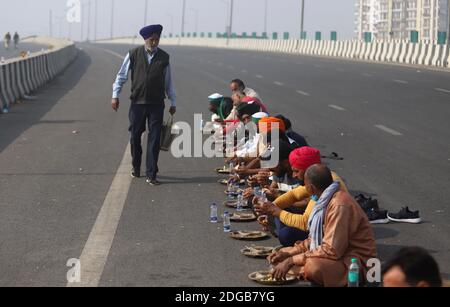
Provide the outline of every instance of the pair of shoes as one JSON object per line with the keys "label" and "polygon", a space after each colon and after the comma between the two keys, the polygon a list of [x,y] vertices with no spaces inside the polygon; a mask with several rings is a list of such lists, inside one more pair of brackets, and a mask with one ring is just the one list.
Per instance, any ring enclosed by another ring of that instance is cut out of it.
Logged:
{"label": "pair of shoes", "polygon": [[131,177],[134,178],[140,178],[140,172],[138,171],[133,170],[131,173]]}
{"label": "pair of shoes", "polygon": [[151,179],[150,177],[147,177],[146,182],[148,184],[151,186],[157,186],[161,185],[161,181],[160,183],[159,181],[155,179]]}
{"label": "pair of shoes", "polygon": [[419,211],[410,211],[408,207],[404,207],[397,213],[388,213],[387,216],[389,220],[395,222],[406,223],[417,224],[422,222],[422,220],[420,216]]}

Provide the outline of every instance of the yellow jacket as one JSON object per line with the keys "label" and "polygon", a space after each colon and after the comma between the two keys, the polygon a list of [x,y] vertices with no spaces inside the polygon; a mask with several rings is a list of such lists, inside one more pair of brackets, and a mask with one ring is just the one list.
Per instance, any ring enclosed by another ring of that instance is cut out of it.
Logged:
{"label": "yellow jacket", "polygon": [[[296,228],[304,231],[308,231],[308,223],[309,217],[312,212],[316,202],[312,200],[310,200],[304,213],[305,214],[297,214],[291,213],[285,210],[282,211],[280,217],[280,221],[287,226]],[[295,203],[311,197],[306,190],[305,186],[301,186],[294,189],[277,198],[274,202],[275,205],[282,209],[286,209],[290,207]],[[341,178],[334,172],[332,172],[332,176],[334,181],[339,181],[341,185],[339,190],[343,191],[348,192],[347,188],[345,184]]]}

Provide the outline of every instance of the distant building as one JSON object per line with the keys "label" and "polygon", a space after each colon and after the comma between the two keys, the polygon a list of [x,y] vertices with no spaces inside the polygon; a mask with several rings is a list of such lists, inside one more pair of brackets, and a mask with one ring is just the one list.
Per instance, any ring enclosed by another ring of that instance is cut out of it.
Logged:
{"label": "distant building", "polygon": [[355,34],[358,39],[364,39],[364,32],[371,32],[374,39],[382,40],[395,39],[409,39],[411,31],[415,30],[419,32],[419,38],[422,40],[436,40],[439,31],[449,33],[449,4],[450,0],[356,0],[355,19]]}

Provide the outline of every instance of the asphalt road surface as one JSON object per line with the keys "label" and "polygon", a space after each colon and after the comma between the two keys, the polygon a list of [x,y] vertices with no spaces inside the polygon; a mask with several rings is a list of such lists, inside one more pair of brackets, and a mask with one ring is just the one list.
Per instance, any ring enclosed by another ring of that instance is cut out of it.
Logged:
{"label": "asphalt road surface", "polygon": [[[169,153],[161,153],[160,166],[162,187],[148,187],[143,179],[129,179],[127,117],[129,85],[123,92],[119,113],[110,109],[111,86],[124,56],[131,46],[111,45],[82,45],[79,57],[65,72],[37,93],[37,99],[16,105],[9,114],[0,117],[0,286],[66,286],[67,259],[83,256],[99,286],[255,286],[246,276],[251,272],[267,268],[267,261],[244,258],[239,251],[247,243],[232,240],[223,233],[220,225],[209,224],[209,204],[214,201],[220,203],[225,200],[224,187],[216,183],[220,177],[211,170],[224,164],[221,159],[195,158],[174,159]],[[420,211],[425,223],[419,225],[397,224],[374,226],[380,257],[384,260],[403,246],[417,245],[427,248],[437,258],[446,279],[450,277],[449,205],[450,167],[450,74],[446,72],[315,57],[181,47],[161,47],[170,53],[178,100],[177,120],[193,123],[193,113],[204,113],[205,120],[209,118],[207,96],[215,92],[228,93],[228,81],[238,77],[259,92],[272,113],[283,113],[292,120],[295,130],[307,137],[308,142],[326,154],[336,152],[345,159],[341,161],[327,161],[346,181],[353,193],[363,192],[378,199],[381,207],[391,211],[399,211],[403,205]],[[259,229],[253,224],[233,224],[234,229]],[[273,238],[260,243],[277,246],[277,241]],[[92,255],[101,255],[103,260],[92,264]]]}
{"label": "asphalt road surface", "polygon": [[4,57],[6,59],[10,59],[12,58],[19,57],[21,52],[23,51],[28,52],[28,51],[33,52],[31,53],[41,51],[43,48],[47,50],[47,46],[38,44],[30,43],[19,43],[17,49],[14,48],[14,44],[12,43],[8,49],[5,48],[4,41],[0,41],[0,57]]}

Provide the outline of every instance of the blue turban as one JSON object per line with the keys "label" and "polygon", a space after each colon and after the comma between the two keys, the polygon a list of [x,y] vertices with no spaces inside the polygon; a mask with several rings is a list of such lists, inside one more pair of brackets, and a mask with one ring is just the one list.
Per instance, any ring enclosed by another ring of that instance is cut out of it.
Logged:
{"label": "blue turban", "polygon": [[145,27],[140,30],[140,34],[144,39],[145,40],[149,39],[153,34],[158,34],[160,37],[163,30],[163,26],[158,24],[159,25],[150,25]]}

